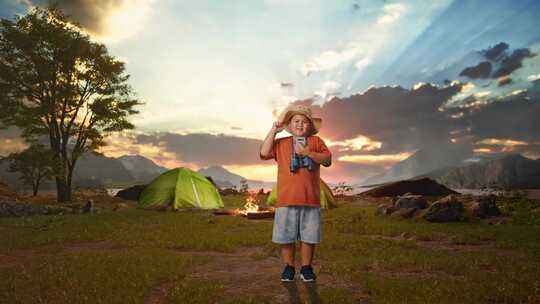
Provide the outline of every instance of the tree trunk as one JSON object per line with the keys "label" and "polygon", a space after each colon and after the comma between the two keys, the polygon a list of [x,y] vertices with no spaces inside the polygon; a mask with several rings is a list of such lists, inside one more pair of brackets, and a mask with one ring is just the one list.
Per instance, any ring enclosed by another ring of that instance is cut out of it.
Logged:
{"label": "tree trunk", "polygon": [[66,202],[71,200],[71,194],[69,190],[68,192],[68,187],[66,182],[63,177],[58,177],[56,178],[57,192],[57,202]]}
{"label": "tree trunk", "polygon": [[39,181],[38,181],[34,184],[33,185],[33,196],[37,196],[39,184]]}

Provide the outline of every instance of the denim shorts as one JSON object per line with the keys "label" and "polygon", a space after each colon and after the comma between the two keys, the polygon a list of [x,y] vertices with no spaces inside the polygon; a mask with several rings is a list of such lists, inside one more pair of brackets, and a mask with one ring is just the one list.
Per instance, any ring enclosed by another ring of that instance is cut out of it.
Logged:
{"label": "denim shorts", "polygon": [[297,206],[290,206],[286,207],[280,207],[275,209],[275,213],[273,229],[272,242],[280,244],[288,244],[293,243],[297,240],[307,243],[314,244],[320,243],[321,237],[321,219],[320,208],[315,207]]}

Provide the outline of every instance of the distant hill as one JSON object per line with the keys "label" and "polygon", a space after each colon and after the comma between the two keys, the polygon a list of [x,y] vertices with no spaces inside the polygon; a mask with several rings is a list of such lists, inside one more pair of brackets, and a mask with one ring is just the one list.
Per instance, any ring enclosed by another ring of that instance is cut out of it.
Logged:
{"label": "distant hill", "polygon": [[145,157],[138,155],[125,155],[117,158],[123,165],[131,174],[138,182],[145,183],[149,183],[158,176],[168,170],[167,168],[159,166],[149,159]]}
{"label": "distant hill", "polygon": [[[78,159],[73,176],[73,187],[98,187],[109,186],[117,184],[131,184],[136,182],[136,178],[131,173],[122,163],[121,161],[115,158],[111,158],[100,154],[89,153],[85,153]],[[7,171],[9,164],[3,161],[0,165],[0,178],[13,187],[20,189],[28,189],[29,187],[22,184],[19,179],[19,173],[11,173]],[[55,180],[41,184],[40,190],[46,190],[55,189]]]}
{"label": "distant hill", "polygon": [[408,179],[417,176],[439,169],[461,165],[463,161],[473,156],[471,145],[462,145],[447,143],[449,144],[434,144],[432,147],[423,149],[417,151],[409,157],[393,166],[389,170],[382,174],[371,177],[363,181],[361,185],[367,185],[380,184],[395,181]]}
{"label": "distant hill", "polygon": [[[233,186],[240,187],[241,183],[240,181],[245,178],[240,175],[231,172],[220,166],[212,166],[200,169],[196,172],[206,176],[211,176],[216,183],[220,188],[230,188]],[[273,182],[268,182],[253,180],[246,179],[249,187],[252,188],[272,188],[274,184]]]}
{"label": "distant hill", "polygon": [[494,159],[489,159],[466,165],[455,167],[439,169],[417,177],[429,177],[446,186],[455,189],[477,189],[485,187],[497,187],[507,189],[540,189],[540,159],[535,160],[527,158],[519,154],[510,154]]}

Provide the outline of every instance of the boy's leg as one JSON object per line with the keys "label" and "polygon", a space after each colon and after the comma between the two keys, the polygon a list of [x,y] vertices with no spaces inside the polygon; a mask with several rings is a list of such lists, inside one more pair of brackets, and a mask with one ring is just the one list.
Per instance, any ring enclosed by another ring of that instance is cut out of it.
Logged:
{"label": "boy's leg", "polygon": [[289,244],[283,244],[281,250],[282,259],[285,264],[290,265],[294,267],[295,253],[295,243],[291,243]]}
{"label": "boy's leg", "polygon": [[311,244],[303,242],[301,242],[301,265],[304,266],[311,265],[312,263],[314,253],[315,245],[316,244]]}

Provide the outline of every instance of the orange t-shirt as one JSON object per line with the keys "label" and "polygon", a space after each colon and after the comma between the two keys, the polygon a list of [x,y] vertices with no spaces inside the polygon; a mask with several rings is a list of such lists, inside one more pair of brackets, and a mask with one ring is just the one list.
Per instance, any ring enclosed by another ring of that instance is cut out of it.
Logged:
{"label": "orange t-shirt", "polygon": [[[314,162],[314,169],[311,171],[304,167],[300,168],[295,172],[290,172],[290,164],[292,157],[292,152],[293,136],[279,138],[274,140],[271,152],[267,157],[260,156],[262,160],[275,159],[278,165],[277,190],[277,198],[276,207],[282,207],[294,205],[300,205],[314,207],[320,207],[320,164]],[[326,153],[331,157],[331,153],[322,139],[317,136],[308,136],[307,143],[312,152]]]}

